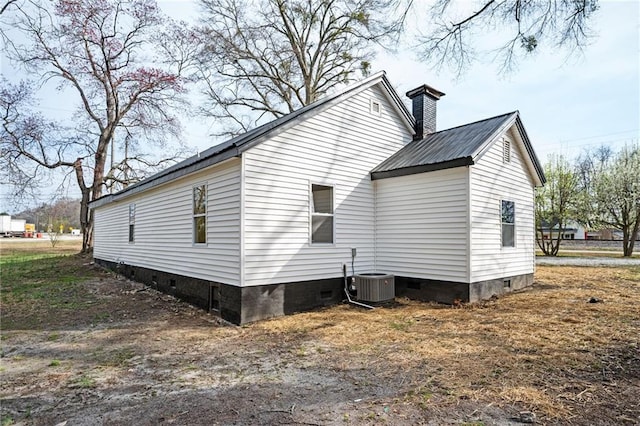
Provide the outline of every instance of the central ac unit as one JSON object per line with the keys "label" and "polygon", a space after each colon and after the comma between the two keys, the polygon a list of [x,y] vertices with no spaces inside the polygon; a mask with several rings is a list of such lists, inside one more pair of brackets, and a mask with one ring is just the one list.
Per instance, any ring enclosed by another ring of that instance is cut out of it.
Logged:
{"label": "central ac unit", "polygon": [[391,300],[395,298],[395,287],[394,276],[391,274],[374,273],[356,274],[355,276],[356,298],[361,301],[376,302],[382,302]]}

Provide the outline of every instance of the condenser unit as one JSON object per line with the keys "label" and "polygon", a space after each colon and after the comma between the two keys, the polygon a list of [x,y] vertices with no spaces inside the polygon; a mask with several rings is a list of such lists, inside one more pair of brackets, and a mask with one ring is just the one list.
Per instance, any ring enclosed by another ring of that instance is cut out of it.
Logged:
{"label": "condenser unit", "polygon": [[382,302],[392,300],[395,298],[395,288],[394,277],[392,274],[372,273],[368,273],[355,275],[356,299],[363,301],[374,302]]}

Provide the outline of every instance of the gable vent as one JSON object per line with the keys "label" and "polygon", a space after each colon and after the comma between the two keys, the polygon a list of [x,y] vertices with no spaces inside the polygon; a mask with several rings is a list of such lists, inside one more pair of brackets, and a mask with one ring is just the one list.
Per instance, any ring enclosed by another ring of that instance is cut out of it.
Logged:
{"label": "gable vent", "polygon": [[370,104],[370,112],[375,115],[378,116],[382,115],[381,114],[381,105],[379,101],[371,99]]}
{"label": "gable vent", "polygon": [[511,159],[511,144],[509,140],[505,139],[503,141],[503,162],[506,163],[510,163]]}

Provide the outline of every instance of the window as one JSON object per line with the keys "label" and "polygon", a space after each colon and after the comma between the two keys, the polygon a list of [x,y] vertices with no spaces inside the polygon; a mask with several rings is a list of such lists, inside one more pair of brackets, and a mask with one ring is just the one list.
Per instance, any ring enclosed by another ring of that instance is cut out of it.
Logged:
{"label": "window", "polygon": [[206,221],[206,185],[200,185],[193,188],[193,229],[194,243],[198,244],[202,244],[206,243],[206,230],[207,226]]}
{"label": "window", "polygon": [[372,99],[370,101],[370,112],[375,115],[380,116],[381,114],[381,105],[379,101]]}
{"label": "window", "polygon": [[135,204],[130,204],[129,207],[129,233],[128,240],[130,243],[134,242],[135,219]]}
{"label": "window", "polygon": [[511,144],[509,140],[505,139],[503,141],[503,162],[506,163],[510,163],[511,155]]}
{"label": "window", "polygon": [[334,241],[334,215],[333,206],[334,202],[333,187],[321,185],[312,184],[311,191],[311,243],[327,243],[332,244]]}
{"label": "window", "polygon": [[501,200],[501,215],[502,237],[502,247],[515,247],[515,205],[513,201],[509,201]]}

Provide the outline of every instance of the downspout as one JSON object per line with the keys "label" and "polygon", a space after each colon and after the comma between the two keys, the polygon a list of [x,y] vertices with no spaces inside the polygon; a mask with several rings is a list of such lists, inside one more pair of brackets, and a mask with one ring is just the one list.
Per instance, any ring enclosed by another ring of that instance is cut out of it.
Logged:
{"label": "downspout", "polygon": [[374,230],[373,235],[373,239],[374,261],[374,266],[373,270],[377,272],[377,260],[378,256],[377,247],[377,182],[374,180],[372,180],[373,190],[373,200],[374,204],[373,208],[374,212],[373,217],[373,225]]}
{"label": "downspout", "polygon": [[467,194],[467,203],[466,222],[467,229],[466,254],[467,258],[466,265],[466,276],[468,285],[472,284],[472,254],[473,256],[472,247],[472,215],[473,211],[472,202],[472,165],[467,166],[467,183],[466,188]]}
{"label": "downspout", "polygon": [[244,154],[239,156],[241,162],[240,167],[240,212],[239,247],[240,254],[239,265],[239,284],[241,288],[245,286],[245,209],[245,197],[246,193],[245,182],[245,162],[246,158]]}

